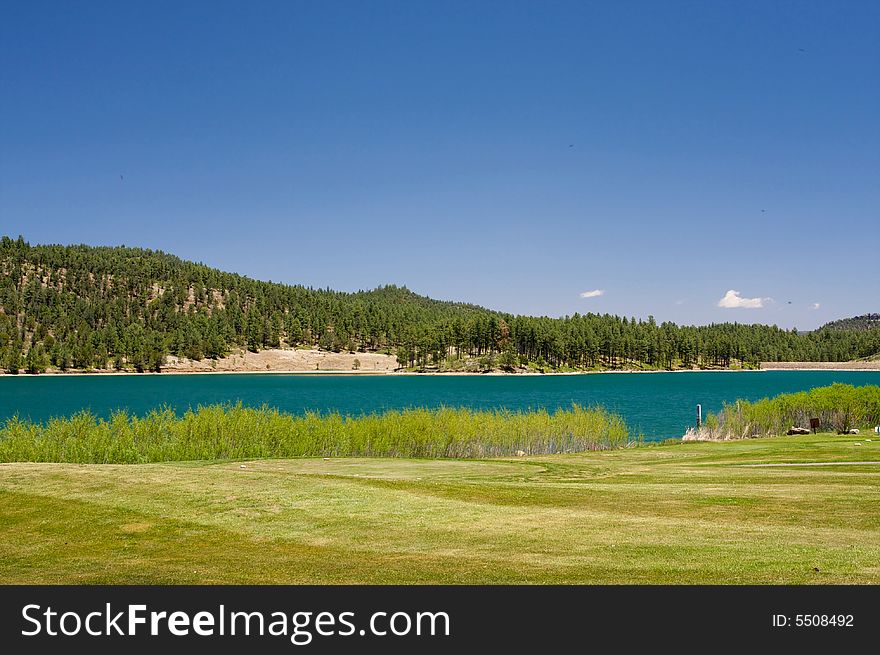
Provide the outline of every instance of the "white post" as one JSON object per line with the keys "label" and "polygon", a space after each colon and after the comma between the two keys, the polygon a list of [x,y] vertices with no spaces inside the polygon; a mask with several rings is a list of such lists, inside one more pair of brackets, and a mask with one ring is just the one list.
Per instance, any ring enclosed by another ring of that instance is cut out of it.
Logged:
{"label": "white post", "polygon": [[701,404],[697,404],[696,413],[697,411],[697,420],[696,424],[698,429],[701,427],[702,423],[702,409]]}

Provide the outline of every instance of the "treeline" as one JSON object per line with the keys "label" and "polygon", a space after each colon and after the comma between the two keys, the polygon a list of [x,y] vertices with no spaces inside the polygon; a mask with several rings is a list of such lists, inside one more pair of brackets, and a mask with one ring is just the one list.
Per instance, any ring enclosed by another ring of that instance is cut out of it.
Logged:
{"label": "treeline", "polygon": [[32,246],[22,239],[1,238],[0,249],[0,363],[6,372],[40,372],[51,366],[61,369],[106,369],[160,370],[168,354],[197,360],[222,357],[237,348],[317,347],[335,351],[395,353],[402,368],[454,368],[475,362],[483,369],[528,367],[540,370],[639,367],[652,368],[753,366],[762,361],[844,361],[880,353],[880,328],[858,332],[824,329],[805,334],[769,326],[731,323],[694,327],[607,315],[586,314],[560,318],[516,316],[466,304],[431,300],[394,285],[354,294],[258,281],[183,260],[163,252],[124,247]]}

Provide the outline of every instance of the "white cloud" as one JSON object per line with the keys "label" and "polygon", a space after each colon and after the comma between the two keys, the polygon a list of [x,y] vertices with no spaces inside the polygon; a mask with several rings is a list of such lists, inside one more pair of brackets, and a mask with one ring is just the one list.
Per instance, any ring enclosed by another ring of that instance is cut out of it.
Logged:
{"label": "white cloud", "polygon": [[812,307],[813,310],[817,310],[821,307],[820,303],[816,302],[817,303],[813,303],[811,307]]}
{"label": "white cloud", "polygon": [[604,295],[605,291],[604,289],[595,289],[593,290],[585,291],[579,294],[581,298],[589,298],[598,297]]}
{"label": "white cloud", "polygon": [[769,300],[769,298],[745,298],[741,297],[740,292],[735,290],[728,290],[724,296],[718,301],[717,306],[723,308],[747,308],[752,309],[764,307],[764,302]]}
{"label": "white cloud", "polygon": [[678,306],[680,306],[686,303],[686,299],[678,299],[680,300],[676,300],[674,304]]}

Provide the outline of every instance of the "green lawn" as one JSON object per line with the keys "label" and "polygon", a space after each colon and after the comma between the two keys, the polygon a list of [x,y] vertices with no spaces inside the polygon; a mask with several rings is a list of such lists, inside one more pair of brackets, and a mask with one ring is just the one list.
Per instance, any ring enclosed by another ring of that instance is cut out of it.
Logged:
{"label": "green lawn", "polygon": [[314,459],[226,462],[134,465],[0,464],[0,574],[7,583],[880,583],[880,464],[803,467],[747,467],[742,464],[768,463],[880,461],[880,440],[820,435],[729,442],[662,445],[594,453],[477,461],[376,459]]}

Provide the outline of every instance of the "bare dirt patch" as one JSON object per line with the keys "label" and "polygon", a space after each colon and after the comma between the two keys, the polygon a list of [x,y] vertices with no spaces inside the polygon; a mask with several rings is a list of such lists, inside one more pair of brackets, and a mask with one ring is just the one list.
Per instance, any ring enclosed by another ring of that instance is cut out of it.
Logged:
{"label": "bare dirt patch", "polygon": [[318,372],[385,373],[392,372],[399,366],[395,356],[378,353],[367,353],[331,352],[314,349],[267,349],[256,353],[240,350],[226,357],[215,360],[190,360],[172,356],[168,357],[162,371],[177,372],[267,372]]}

